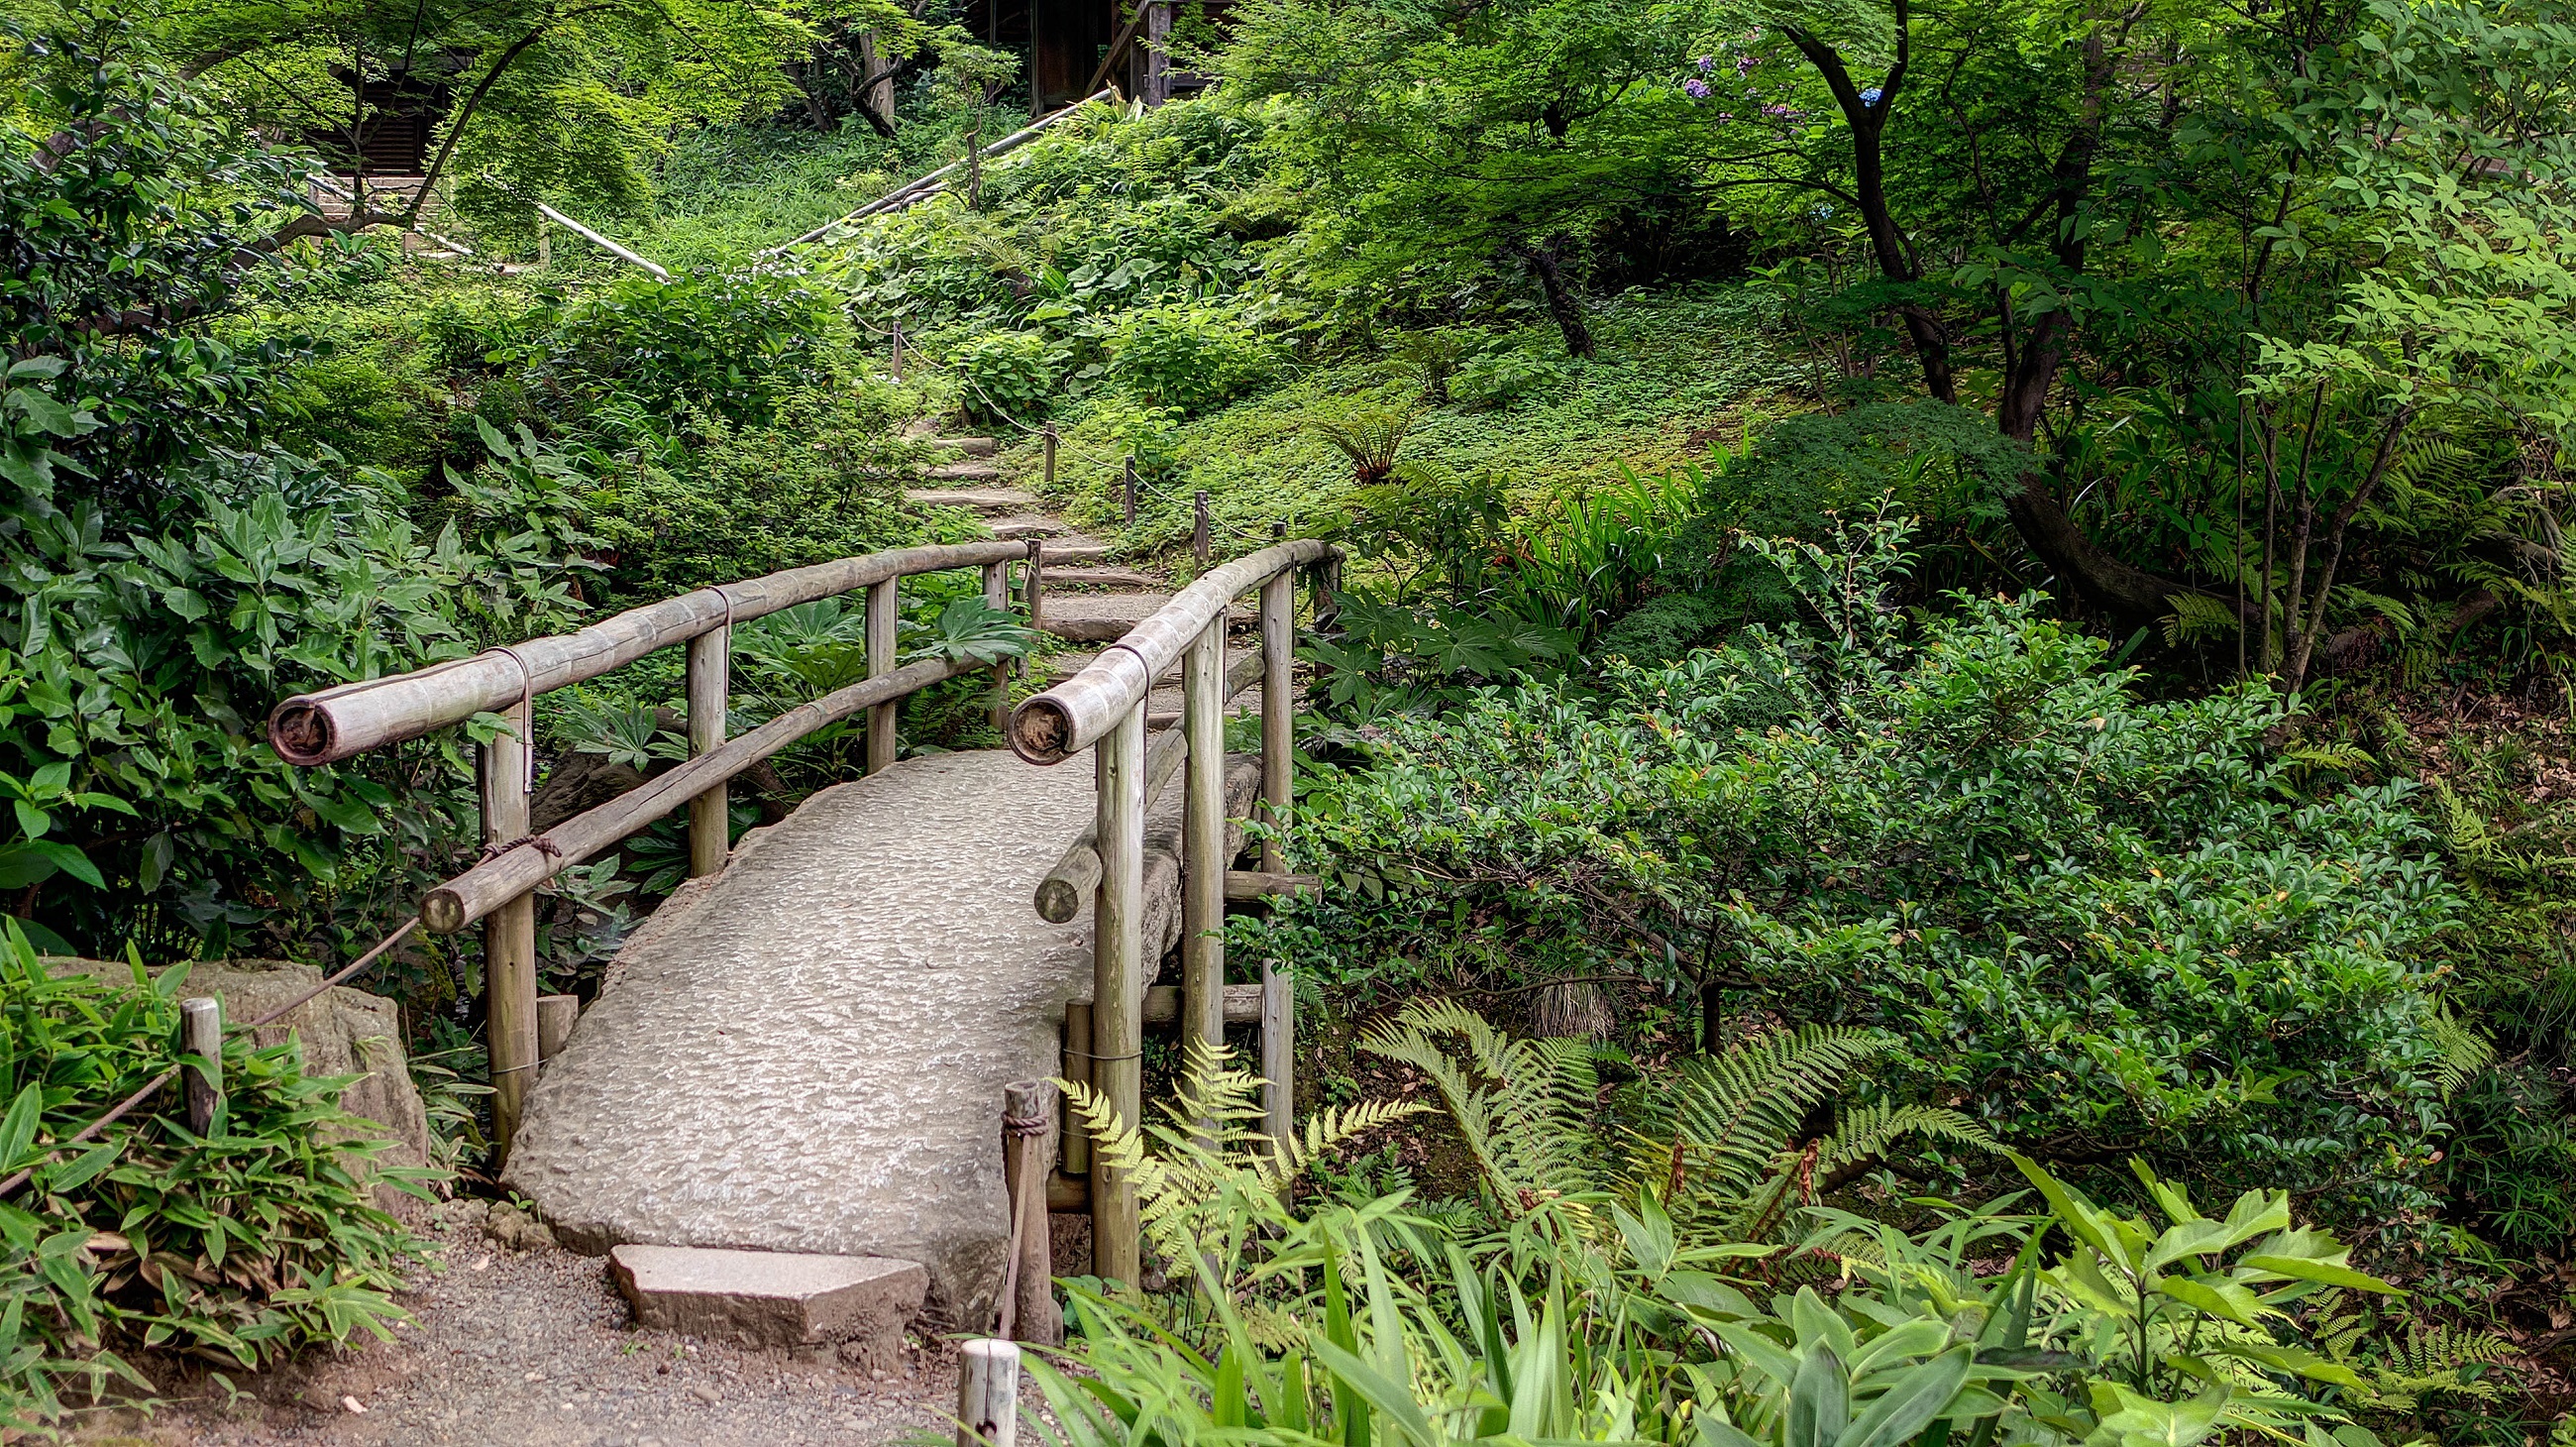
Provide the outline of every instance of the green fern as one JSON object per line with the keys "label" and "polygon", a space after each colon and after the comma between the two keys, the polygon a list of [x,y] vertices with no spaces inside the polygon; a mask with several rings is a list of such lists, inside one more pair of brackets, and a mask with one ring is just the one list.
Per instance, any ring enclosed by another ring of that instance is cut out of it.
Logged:
{"label": "green fern", "polygon": [[1991,1150],[1996,1142],[1967,1117],[1950,1110],[1882,1105],[1853,1112],[1839,1130],[1801,1141],[1800,1128],[1812,1111],[1836,1097],[1861,1065],[1892,1047],[1892,1038],[1876,1032],[1817,1024],[1739,1044],[1717,1057],[1689,1059],[1650,1096],[1660,1108],[1629,1136],[1625,1153],[1603,1153],[1592,1119],[1599,1095],[1593,1048],[1581,1041],[1512,1039],[1463,1006],[1443,1001],[1415,1004],[1362,1039],[1364,1051],[1420,1069],[1435,1084],[1501,1207],[1517,1217],[1561,1201],[1577,1221],[1591,1220],[1583,1202],[1606,1199],[1633,1209],[1648,1194],[1694,1239],[1776,1240],[1796,1205],[1812,1199],[1823,1181],[1867,1164],[1903,1135],[1926,1135]]}
{"label": "green fern", "polygon": [[2168,646],[2235,635],[2240,622],[2234,608],[2223,600],[2201,593],[2175,593],[2166,598],[2175,611],[2163,619],[2163,639]]}
{"label": "green fern", "polygon": [[2512,1343],[2498,1334],[2439,1323],[2409,1322],[2402,1336],[2378,1334],[2380,1323],[2365,1311],[2337,1315],[2346,1294],[2337,1289],[2317,1297],[2321,1317],[2313,1331],[2322,1353],[2360,1378],[2360,1393],[2371,1408],[2392,1412],[2412,1412],[2425,1397],[2450,1396],[2493,1402],[2502,1396],[2497,1384],[2472,1370],[2501,1361],[2513,1353]]}
{"label": "green fern", "polygon": [[2445,1003],[2439,1006],[2427,1022],[2427,1033],[2442,1053],[2435,1077],[2439,1089],[2446,1098],[2496,1059],[2496,1050],[2487,1038],[2457,1019]]}

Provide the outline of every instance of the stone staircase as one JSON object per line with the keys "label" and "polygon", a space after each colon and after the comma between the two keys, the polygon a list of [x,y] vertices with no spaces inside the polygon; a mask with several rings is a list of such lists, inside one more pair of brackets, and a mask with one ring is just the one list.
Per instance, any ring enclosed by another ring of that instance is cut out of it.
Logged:
{"label": "stone staircase", "polygon": [[[999,456],[998,440],[985,436],[939,436],[928,423],[916,423],[909,435],[955,455],[923,470],[920,485],[906,490],[906,501],[923,508],[957,508],[977,513],[995,536],[1007,539],[1041,538],[1044,572],[1040,629],[1074,645],[1098,645],[1115,641],[1170,600],[1174,587],[1166,576],[1144,567],[1108,565],[1115,543],[1081,533],[1057,512],[1052,501],[1017,486]],[[1074,675],[1098,655],[1093,647],[1078,646],[1037,661],[1049,682]],[[1178,715],[1180,694],[1176,679],[1157,689],[1148,704],[1149,723],[1163,727]],[[1236,696],[1228,711],[1259,708],[1260,691],[1257,685]]]}

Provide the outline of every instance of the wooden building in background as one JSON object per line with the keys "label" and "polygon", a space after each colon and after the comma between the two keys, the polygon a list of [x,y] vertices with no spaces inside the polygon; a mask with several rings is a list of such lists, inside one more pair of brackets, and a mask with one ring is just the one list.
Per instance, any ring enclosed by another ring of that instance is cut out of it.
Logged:
{"label": "wooden building in background", "polygon": [[[1022,55],[1031,86],[1032,114],[1044,114],[1108,86],[1153,105],[1204,87],[1205,78],[1171,65],[1168,44],[1178,7],[1173,0],[977,0],[967,18],[969,27],[983,43]],[[1226,0],[1189,0],[1188,12],[1222,26]]]}

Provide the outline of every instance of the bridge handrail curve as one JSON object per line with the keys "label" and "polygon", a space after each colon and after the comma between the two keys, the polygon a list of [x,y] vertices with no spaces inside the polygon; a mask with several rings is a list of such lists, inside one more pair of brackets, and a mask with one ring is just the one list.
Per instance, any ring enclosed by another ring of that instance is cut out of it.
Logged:
{"label": "bridge handrail curve", "polygon": [[1235,598],[1293,569],[1339,559],[1340,550],[1322,540],[1302,539],[1275,544],[1210,570],[1129,631],[1078,674],[1020,702],[1011,716],[1008,743],[1021,758],[1039,765],[1058,764],[1096,743],[1138,706],[1189,645],[1225,614]]}
{"label": "bridge handrail curve", "polygon": [[998,541],[918,547],[856,556],[699,590],[624,612],[568,634],[549,635],[402,674],[348,683],[286,699],[272,711],[267,727],[272,745],[286,762],[307,767],[336,762],[373,749],[404,741],[608,672],[660,649],[724,627],[897,578],[955,568],[1020,561],[1029,555],[1025,541]]}

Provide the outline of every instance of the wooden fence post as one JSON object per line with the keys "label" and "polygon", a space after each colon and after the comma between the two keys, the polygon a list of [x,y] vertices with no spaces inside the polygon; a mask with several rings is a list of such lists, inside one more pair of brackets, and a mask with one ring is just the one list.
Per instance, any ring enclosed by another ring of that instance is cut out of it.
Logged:
{"label": "wooden fence post", "polygon": [[1041,628],[1044,555],[1042,538],[1032,537],[1026,541],[1026,559],[1023,582],[1026,625],[1033,630]]}
{"label": "wooden fence post", "polygon": [[[504,1163],[521,1117],[522,1104],[538,1059],[536,1013],[535,898],[523,893],[487,915],[484,930],[487,1007],[487,1046],[495,1126],[493,1165],[496,1172]],[[479,748],[482,833],[486,845],[513,843],[529,833],[531,778],[532,709],[525,698],[502,713],[510,728]]]}
{"label": "wooden fence post", "polygon": [[1293,1135],[1295,1021],[1291,976],[1271,960],[1264,962],[1262,972],[1260,1047],[1265,1132],[1282,1149]]}
{"label": "wooden fence post", "polygon": [[[1095,909],[1092,1085],[1127,1127],[1136,1127],[1140,1120],[1141,1076],[1144,831],[1146,807],[1146,705],[1141,698],[1095,746],[1098,772],[1096,838],[1103,868]],[[1095,1276],[1135,1285],[1142,1284],[1138,1207],[1133,1180],[1096,1157],[1091,1172]]]}
{"label": "wooden fence post", "polygon": [[1138,507],[1138,484],[1135,458],[1132,453],[1124,461],[1122,493],[1123,511],[1123,524],[1131,529],[1136,522]]}
{"label": "wooden fence post", "polygon": [[[874,678],[893,671],[896,665],[899,607],[897,589],[900,580],[891,578],[868,586],[865,608],[865,629],[868,677]],[[892,766],[896,759],[898,703],[892,701],[868,709],[867,774],[874,775]]]}
{"label": "wooden fence post", "polygon": [[222,1054],[222,1013],[220,1000],[213,997],[192,997],[181,1001],[183,1053],[205,1058],[205,1067],[189,1066],[185,1073],[186,1107],[191,1130],[202,1136],[206,1134],[223,1096]]}
{"label": "wooden fence post", "polygon": [[[1061,1076],[1067,1083],[1092,1087],[1093,1017],[1090,1004],[1069,1001],[1066,1008]],[[1078,1115],[1068,1107],[1063,1114],[1060,1170],[1067,1176],[1081,1176],[1089,1173],[1089,1139]]]}
{"label": "wooden fence post", "polygon": [[[1011,701],[1010,696],[1011,661],[1006,659],[993,665],[991,672],[993,692],[989,707],[989,723],[1006,740]],[[983,596],[987,604],[996,611],[1006,611],[1010,603],[1006,563],[989,563],[982,567]]]}
{"label": "wooden fence post", "polygon": [[1052,492],[1056,478],[1057,456],[1059,437],[1055,424],[1050,422],[1045,425],[1042,433],[1043,449],[1042,491]]}
{"label": "wooden fence post", "polygon": [[[722,746],[728,735],[730,625],[721,625],[687,641],[685,660],[685,693],[689,750],[691,757],[701,756]],[[729,789],[720,782],[689,800],[689,873],[694,878],[722,871],[730,851]]]}
{"label": "wooden fence post", "polygon": [[998,1335],[1018,1341],[1058,1346],[1063,1340],[1062,1312],[1052,1293],[1051,1229],[1046,1202],[1046,1181],[1056,1153],[1059,1093],[1051,1082],[1026,1081],[1006,1085],[1004,1092],[1004,1156],[1006,1195],[1011,1204],[1012,1238],[1010,1276],[1013,1288],[1004,1306],[1006,1324]]}
{"label": "wooden fence post", "polygon": [[[1260,589],[1259,615],[1262,644],[1262,815],[1275,828],[1286,827],[1293,797],[1293,717],[1292,673],[1295,639],[1293,571],[1283,570],[1264,583]],[[1261,845],[1261,870],[1273,874],[1286,872],[1285,854],[1279,841],[1267,838]]]}
{"label": "wooden fence post", "polygon": [[1202,573],[1208,568],[1212,550],[1212,543],[1209,510],[1209,493],[1202,488],[1194,494],[1194,508],[1193,550],[1196,567]]}
{"label": "wooden fence post", "polygon": [[1193,1045],[1212,1050],[1223,1043],[1225,825],[1224,734],[1225,616],[1221,613],[1191,642],[1183,656],[1184,728],[1186,746],[1182,889],[1183,1054],[1187,1061]]}
{"label": "wooden fence post", "polygon": [[959,1390],[957,1447],[1015,1447],[1020,1350],[1014,1342],[990,1339],[969,1340],[959,1348],[958,1385]]}

